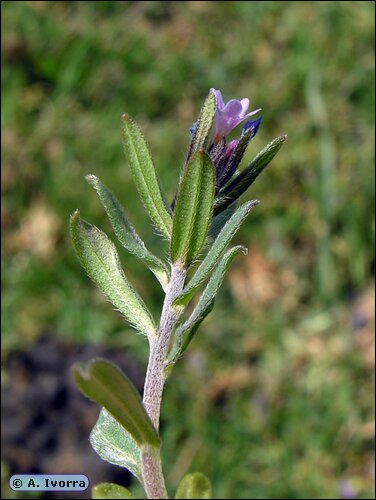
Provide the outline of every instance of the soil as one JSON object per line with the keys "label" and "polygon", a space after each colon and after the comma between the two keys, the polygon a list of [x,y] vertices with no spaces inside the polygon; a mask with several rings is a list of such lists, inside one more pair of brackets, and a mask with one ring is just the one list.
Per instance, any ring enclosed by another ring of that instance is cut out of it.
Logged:
{"label": "soil", "polygon": [[[3,368],[6,380],[2,388],[2,418],[2,458],[9,468],[10,476],[15,473],[26,474],[32,473],[41,474],[72,473],[85,474],[89,479],[91,487],[101,481],[112,482],[126,486],[130,484],[131,477],[127,470],[103,461],[93,450],[88,439],[90,432],[96,421],[100,410],[98,405],[85,398],[78,390],[74,384],[71,373],[71,367],[76,362],[84,362],[96,357],[110,359],[121,368],[141,391],[143,384],[143,370],[125,353],[99,346],[79,346],[61,341],[50,335],[42,337],[29,351],[11,352]],[[90,498],[90,486],[87,491],[79,493],[44,493],[40,498]]]}

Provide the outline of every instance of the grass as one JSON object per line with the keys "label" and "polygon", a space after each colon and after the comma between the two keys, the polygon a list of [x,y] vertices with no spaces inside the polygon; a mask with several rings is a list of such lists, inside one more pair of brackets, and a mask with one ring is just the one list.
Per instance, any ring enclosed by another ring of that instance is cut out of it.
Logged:
{"label": "grass", "polygon": [[[185,470],[204,470],[212,479],[216,498],[338,498],[343,484],[350,484],[359,498],[373,498],[372,464],[374,435],[363,430],[372,418],[372,371],[357,345],[352,324],[353,298],[366,292],[372,280],[374,238],[374,2],[30,2],[2,2],[2,228],[4,232],[2,279],[5,292],[2,303],[3,358],[12,350],[30,345],[45,331],[76,341],[114,344],[128,348],[142,363],[146,363],[146,347],[90,284],[75,258],[68,232],[68,216],[79,206],[82,216],[113,235],[96,195],[82,177],[92,172],[117,193],[142,236],[155,251],[166,249],[149,229],[121,151],[120,116],[125,111],[136,117],[145,132],[165,189],[172,198],[189,137],[189,129],[210,86],[221,89],[226,99],[249,96],[254,107],[263,107],[263,123],[250,148],[249,159],[275,136],[287,133],[290,138],[273,163],[245,196],[262,200],[235,241],[248,245],[251,256],[239,260],[225,285],[215,309],[168,384],[163,411],[165,456],[170,484],[175,486]],[[127,273],[155,314],[160,308],[161,294],[149,274],[117,245]]]}

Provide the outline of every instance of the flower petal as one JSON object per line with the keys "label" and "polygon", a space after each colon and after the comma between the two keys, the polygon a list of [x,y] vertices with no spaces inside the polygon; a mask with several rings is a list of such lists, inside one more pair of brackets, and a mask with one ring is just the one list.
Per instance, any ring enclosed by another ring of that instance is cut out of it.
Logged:
{"label": "flower petal", "polygon": [[215,90],[217,89],[212,88],[213,92],[215,93],[217,101],[217,110],[222,110],[225,106],[223,99],[222,94],[220,90]]}
{"label": "flower petal", "polygon": [[242,108],[242,112],[243,116],[244,116],[249,107],[250,102],[248,98],[244,98],[240,101]]}
{"label": "flower petal", "polygon": [[226,136],[238,125],[244,120],[260,111],[260,109],[252,111],[247,114],[246,113],[249,107],[250,102],[248,98],[244,98],[240,100],[232,99],[225,104],[221,92],[218,90],[212,89],[216,96],[217,100],[217,107],[215,127],[215,132],[213,142],[218,143],[222,138]]}
{"label": "flower petal", "polygon": [[222,112],[231,117],[239,119],[242,116],[243,112],[243,108],[241,102],[237,100],[233,99],[231,99],[225,106]]}
{"label": "flower petal", "polygon": [[239,143],[239,140],[235,139],[234,138],[227,146],[227,148],[225,154],[225,158],[226,158],[230,157],[232,153]]}
{"label": "flower petal", "polygon": [[244,116],[244,120],[245,119],[256,114],[262,110],[262,108],[259,108],[257,109],[253,111],[252,111],[246,115]]}

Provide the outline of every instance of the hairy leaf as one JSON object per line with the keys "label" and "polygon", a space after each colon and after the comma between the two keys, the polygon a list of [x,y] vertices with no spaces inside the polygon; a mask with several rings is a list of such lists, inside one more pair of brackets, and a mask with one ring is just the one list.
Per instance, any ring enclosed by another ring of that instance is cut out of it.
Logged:
{"label": "hairy leaf", "polygon": [[174,305],[177,306],[183,306],[187,305],[199,287],[208,277],[210,273],[220,259],[223,252],[253,207],[260,203],[256,200],[253,200],[246,203],[239,207],[227,222],[220,233],[215,240],[207,254],[194,275],[185,288],[180,296],[175,300]]}
{"label": "hairy leaf", "polygon": [[237,208],[237,202],[235,202],[229,206],[222,212],[213,217],[208,233],[206,245],[211,246],[227,222],[230,218],[235,212]]}
{"label": "hairy leaf", "polygon": [[125,499],[133,499],[135,498],[128,489],[122,486],[112,483],[99,483],[92,488],[92,499],[101,500],[120,499],[124,500]]}
{"label": "hairy leaf", "polygon": [[95,425],[90,434],[90,441],[93,448],[102,459],[112,464],[127,468],[142,484],[142,477],[141,454],[140,450],[136,442],[130,434],[103,408],[102,409]]}
{"label": "hairy leaf", "polygon": [[145,140],[139,127],[133,119],[125,113],[122,118],[123,145],[124,151],[134,179],[138,192],[149,215],[158,230],[169,239],[171,237],[172,225],[172,218],[162,194],[151,156]]}
{"label": "hairy leaf", "polygon": [[178,327],[176,330],[172,346],[168,354],[166,368],[166,374],[169,374],[169,371],[172,365],[174,365],[190,343],[198,330],[201,324],[208,314],[213,310],[215,302],[215,298],[213,298],[211,302],[207,303],[206,305],[197,316],[194,321],[190,323],[186,322]]}
{"label": "hairy leaf", "polygon": [[215,117],[217,106],[215,91],[211,89],[207,97],[201,110],[200,115],[197,122],[196,122],[190,146],[187,159],[189,160],[194,153],[202,150],[206,149]]}
{"label": "hairy leaf", "polygon": [[288,137],[285,135],[275,139],[264,148],[251,162],[247,167],[243,170],[227,185],[221,190],[215,201],[214,208],[214,215],[218,214],[224,210],[241,196],[255,180],[258,176],[268,165],[280,149]]}
{"label": "hairy leaf", "polygon": [[205,317],[210,313],[213,308],[215,299],[218,291],[222,283],[225,273],[236,255],[240,252],[247,255],[247,249],[242,246],[235,246],[227,251],[223,256],[220,262],[214,271],[209,281],[198,302],[189,318],[176,329],[174,344],[168,356],[168,364],[173,364],[177,359],[186,349],[197,331],[199,326]]}
{"label": "hairy leaf", "polygon": [[156,327],[153,319],[145,304],[126,278],[120,264],[118,255],[114,245],[105,234],[96,227],[81,219],[78,210],[72,215],[70,227],[73,243],[79,260],[89,276],[114,305],[137,330],[147,335],[156,335]]}
{"label": "hairy leaf", "polygon": [[205,241],[208,231],[212,215],[215,184],[215,176],[214,167],[210,158],[205,152],[199,151],[190,160],[182,176],[177,197],[173,222],[173,228],[171,244],[171,258],[173,263],[177,262],[187,268],[199,254]]}
{"label": "hairy leaf", "polygon": [[121,371],[116,365],[104,360],[93,360],[86,364],[76,364],[73,369],[74,379],[81,392],[89,398],[95,401],[105,408],[131,435],[138,444],[148,444],[159,447],[159,437],[146,412],[139,394],[133,384]]}
{"label": "hairy leaf", "polygon": [[186,474],[181,481],[176,492],[175,499],[212,499],[212,490],[210,482],[208,478],[202,473],[197,472],[195,473]]}
{"label": "hairy leaf", "polygon": [[89,175],[85,178],[95,189],[102,203],[109,218],[115,233],[123,247],[142,261],[154,274],[160,282],[164,290],[169,282],[169,273],[165,264],[148,250],[132,225],[130,224],[122,206],[114,194],[94,175]]}

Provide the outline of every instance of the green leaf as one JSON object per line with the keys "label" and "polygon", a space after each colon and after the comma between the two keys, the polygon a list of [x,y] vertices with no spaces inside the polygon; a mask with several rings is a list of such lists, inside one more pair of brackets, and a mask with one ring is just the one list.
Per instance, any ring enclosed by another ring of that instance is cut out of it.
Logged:
{"label": "green leaf", "polygon": [[226,223],[235,212],[237,208],[237,202],[235,202],[224,210],[224,211],[213,217],[208,233],[207,242],[205,243],[209,246],[212,245],[214,241],[221,231]]}
{"label": "green leaf", "polygon": [[133,499],[135,498],[130,491],[126,488],[122,486],[112,483],[99,483],[92,488],[92,499],[100,500],[115,499]]}
{"label": "green leaf", "polygon": [[174,306],[185,306],[192,298],[199,287],[207,278],[212,270],[218,262],[223,252],[253,207],[260,203],[256,200],[253,200],[246,203],[239,207],[223,227],[222,230],[212,245],[209,251],[200,265],[194,275],[185,288],[182,293],[174,302]]}
{"label": "green leaf", "polygon": [[102,203],[109,218],[115,233],[123,247],[138,258],[152,271],[159,281],[164,290],[169,282],[169,273],[165,264],[148,250],[134,228],[128,220],[123,208],[114,194],[94,175],[87,175],[86,179],[95,189]]}
{"label": "green leaf", "polygon": [[244,246],[239,245],[228,250],[223,256],[221,260],[215,269],[207,285],[198,302],[198,303],[191,316],[187,321],[188,325],[201,315],[202,312],[217,294],[218,290],[221,285],[226,272],[236,255],[242,252],[245,256],[248,251]]}
{"label": "green leaf", "polygon": [[115,465],[123,467],[130,471],[142,484],[142,475],[141,452],[136,442],[130,434],[103,408],[102,409],[98,419],[90,435],[90,441],[93,448],[103,460]]}
{"label": "green leaf", "polygon": [[89,276],[114,305],[137,330],[147,335],[157,335],[155,324],[151,315],[143,301],[127,280],[121,267],[118,255],[114,245],[105,234],[96,227],[81,219],[78,210],[71,217],[71,224],[70,224],[72,240],[79,260]]}
{"label": "green leaf", "polygon": [[196,316],[194,321],[190,322],[186,322],[178,327],[176,330],[172,347],[168,354],[166,368],[166,374],[170,374],[169,373],[171,366],[175,364],[180,356],[181,356],[188,346],[194,337],[200,326],[202,322],[211,311],[213,310],[215,302],[215,296],[210,303],[209,301],[203,308],[200,313]]}
{"label": "green leaf", "polygon": [[140,129],[134,120],[129,115],[125,114],[122,116],[123,148],[129,165],[139,194],[146,209],[151,219],[161,234],[170,239],[172,228],[172,218],[167,208],[167,205],[162,194],[152,159],[145,140]]}
{"label": "green leaf", "polygon": [[192,138],[187,158],[189,160],[193,154],[201,150],[205,150],[209,140],[210,134],[214,121],[217,107],[216,96],[213,89],[211,89],[205,101],[200,113]]}
{"label": "green leaf", "polygon": [[218,291],[222,283],[224,276],[232,261],[239,252],[247,255],[247,249],[242,246],[235,246],[227,251],[223,256],[220,262],[214,271],[196,306],[191,315],[187,320],[176,329],[174,343],[168,356],[168,365],[175,363],[179,356],[183,353],[190,343],[204,318],[210,313],[214,306],[214,302]]}
{"label": "green leaf", "polygon": [[[211,136],[211,132],[215,118],[217,106],[217,99],[213,89],[211,89],[200,112],[199,118],[195,124],[194,130],[186,158],[181,175],[182,177],[189,162],[193,155],[199,151],[206,150]],[[172,208],[174,208],[176,203],[176,194],[172,203]]]}
{"label": "green leaf", "polygon": [[275,139],[264,148],[251,162],[247,167],[243,170],[228,184],[221,190],[218,197],[216,198],[214,206],[214,215],[218,214],[224,210],[241,196],[255,180],[258,176],[268,165],[280,149],[287,139],[286,135]]}
{"label": "green leaf", "polygon": [[182,176],[177,197],[173,222],[173,228],[171,244],[171,258],[174,263],[177,262],[184,267],[188,267],[199,254],[205,241],[212,216],[215,185],[215,176],[214,167],[210,158],[205,152],[199,151],[190,160]]}
{"label": "green leaf", "polygon": [[74,379],[81,392],[89,398],[95,401],[105,408],[131,435],[138,444],[148,444],[158,447],[160,443],[158,435],[146,412],[141,399],[136,389],[132,383],[121,371],[117,366],[104,360],[93,360],[87,364],[76,364],[73,369]]}
{"label": "green leaf", "polygon": [[212,499],[212,490],[210,482],[208,478],[202,473],[197,472],[195,473],[191,473],[184,476],[179,485],[174,499]]}

